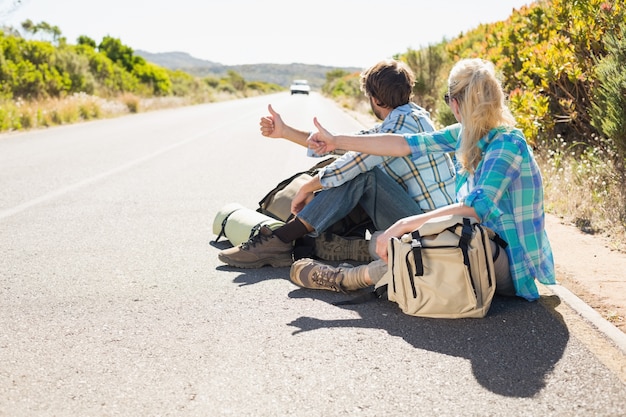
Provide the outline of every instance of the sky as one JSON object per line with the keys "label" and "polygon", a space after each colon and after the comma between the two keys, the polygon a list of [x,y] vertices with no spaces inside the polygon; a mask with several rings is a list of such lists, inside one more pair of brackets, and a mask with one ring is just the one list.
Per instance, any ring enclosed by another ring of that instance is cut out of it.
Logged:
{"label": "sky", "polygon": [[21,23],[28,18],[35,23],[45,22],[58,27],[68,43],[75,44],[78,37],[84,34],[99,43],[104,36],[112,36],[133,49],[154,53],[163,52],[186,52],[194,57],[226,65],[270,63],[282,64],[299,63],[340,67],[366,68],[382,59],[450,39],[483,23],[490,23],[506,19],[512,11],[533,2],[526,0],[315,0],[35,0],[23,0],[16,9],[10,10],[10,5],[16,0],[0,0],[0,24],[21,28]]}

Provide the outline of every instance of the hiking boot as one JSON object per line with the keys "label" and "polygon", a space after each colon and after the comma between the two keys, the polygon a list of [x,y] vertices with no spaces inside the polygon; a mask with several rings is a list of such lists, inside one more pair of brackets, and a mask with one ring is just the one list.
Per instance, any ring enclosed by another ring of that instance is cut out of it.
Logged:
{"label": "hiking boot", "polygon": [[313,289],[323,289],[338,292],[346,293],[346,289],[342,287],[341,283],[344,278],[344,270],[352,265],[343,264],[336,268],[307,258],[305,258],[295,261],[291,267],[290,274],[290,278],[292,282],[301,287]]}
{"label": "hiking boot", "polygon": [[370,262],[372,258],[369,251],[369,244],[367,240],[357,237],[344,237],[334,234],[328,234],[324,233],[315,239],[314,253],[318,258],[329,261],[353,260],[360,262]]}
{"label": "hiking boot", "polygon": [[268,226],[262,226],[258,234],[236,247],[231,248],[221,251],[218,255],[219,260],[231,266],[242,268],[260,268],[266,265],[274,267],[286,267],[291,265],[293,261],[292,256],[293,245],[291,242],[287,243],[282,242],[272,231]]}

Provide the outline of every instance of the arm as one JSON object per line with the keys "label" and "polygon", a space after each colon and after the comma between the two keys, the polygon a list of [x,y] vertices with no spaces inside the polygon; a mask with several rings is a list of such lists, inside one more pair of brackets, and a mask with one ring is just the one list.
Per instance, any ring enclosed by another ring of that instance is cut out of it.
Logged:
{"label": "arm", "polygon": [[270,112],[270,116],[261,117],[260,126],[261,134],[266,137],[273,138],[283,138],[305,147],[307,146],[307,139],[310,133],[296,129],[284,123],[280,115],[274,111],[271,105],[268,105],[268,111]]}
{"label": "arm", "polygon": [[399,220],[383,232],[376,240],[376,252],[386,263],[388,258],[387,252],[389,239],[393,237],[399,238],[406,233],[410,233],[418,228],[429,219],[441,216],[450,215],[460,215],[464,217],[472,217],[480,221],[475,210],[471,207],[466,206],[462,203],[455,203],[426,213],[408,217]]}
{"label": "arm", "polygon": [[[535,183],[536,179],[530,176],[520,180],[522,173],[525,157],[528,153],[525,141],[517,140],[507,134],[492,140],[488,147],[484,150],[484,154],[481,162],[477,168],[475,179],[476,183],[473,189],[465,198],[465,204],[474,208],[479,217],[481,222],[494,221],[501,216],[503,207],[500,203],[501,199],[508,193],[509,197],[513,198],[511,187],[512,183],[519,181],[528,189],[534,189],[541,188],[541,184]],[[513,207],[514,211],[519,213],[530,210],[528,207]],[[526,203],[531,203],[535,198],[530,198]],[[519,203],[523,203],[520,199]]]}
{"label": "arm", "polygon": [[329,152],[339,149],[356,151],[361,153],[384,156],[396,156],[400,157],[410,155],[411,151],[409,146],[403,135],[395,134],[366,135],[333,135],[320,124],[316,118],[314,118],[315,125],[318,129],[318,132],[313,134],[308,141],[308,147],[320,155]]}
{"label": "arm", "polygon": [[322,188],[318,175],[315,175],[306,183],[302,185],[294,197],[291,204],[291,210],[292,214],[296,215],[314,198],[314,193]]}

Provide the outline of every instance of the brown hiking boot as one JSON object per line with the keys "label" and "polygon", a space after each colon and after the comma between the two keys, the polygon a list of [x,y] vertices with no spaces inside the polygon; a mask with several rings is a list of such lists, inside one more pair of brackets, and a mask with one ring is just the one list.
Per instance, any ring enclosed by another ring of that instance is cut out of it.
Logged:
{"label": "brown hiking boot", "polygon": [[341,283],[344,278],[344,270],[351,265],[343,264],[336,268],[307,258],[303,258],[294,262],[290,271],[290,278],[292,282],[301,287],[315,289],[323,289],[338,292],[346,293],[346,289],[342,287]]}
{"label": "brown hiking boot", "polygon": [[369,241],[358,237],[342,237],[333,233],[329,234],[323,233],[315,239],[314,255],[323,260],[333,261],[352,260],[360,262],[370,262],[372,258],[369,251]]}
{"label": "brown hiking boot", "polygon": [[291,242],[287,243],[282,242],[278,237],[274,235],[271,229],[266,226],[262,226],[258,234],[247,241],[238,246],[221,251],[218,255],[219,260],[231,266],[242,268],[260,268],[266,265],[274,267],[286,267],[291,265],[293,261],[292,256],[293,245]]}

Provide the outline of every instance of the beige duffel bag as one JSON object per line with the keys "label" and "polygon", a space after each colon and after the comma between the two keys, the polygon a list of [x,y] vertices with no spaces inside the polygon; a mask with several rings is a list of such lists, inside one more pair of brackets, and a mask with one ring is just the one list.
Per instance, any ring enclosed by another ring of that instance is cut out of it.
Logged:
{"label": "beige duffel bag", "polygon": [[496,233],[471,219],[458,216],[442,216],[427,221],[417,230],[400,238],[392,238],[389,242],[388,272],[376,285],[376,291],[379,296],[386,290],[388,300],[396,302],[404,313],[416,316],[436,318],[482,318],[488,313],[495,292],[496,280],[490,239],[496,239]]}

